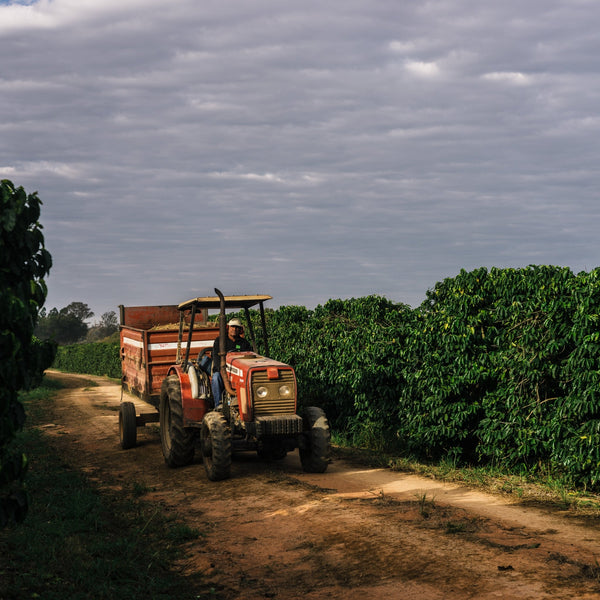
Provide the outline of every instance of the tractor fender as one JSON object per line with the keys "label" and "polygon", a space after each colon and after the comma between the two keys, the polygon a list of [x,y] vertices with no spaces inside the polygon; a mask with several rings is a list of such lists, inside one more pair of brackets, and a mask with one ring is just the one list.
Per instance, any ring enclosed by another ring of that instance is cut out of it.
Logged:
{"label": "tractor fender", "polygon": [[[199,425],[208,409],[207,400],[198,397],[198,381],[195,369],[192,374],[185,373],[181,365],[170,366],[167,376],[174,374],[178,376],[180,384],[184,424],[186,427]],[[195,368],[192,366],[190,370]]]}

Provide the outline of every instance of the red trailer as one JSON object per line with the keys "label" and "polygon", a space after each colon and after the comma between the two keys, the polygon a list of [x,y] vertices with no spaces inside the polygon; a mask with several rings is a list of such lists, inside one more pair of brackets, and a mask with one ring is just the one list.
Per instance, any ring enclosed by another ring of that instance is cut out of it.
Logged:
{"label": "red trailer", "polygon": [[[181,322],[184,343],[180,345],[180,311],[177,305],[166,305],[162,306],[146,306],[128,307],[120,306],[120,352],[122,364],[122,388],[158,408],[162,383],[167,374],[170,366],[180,361],[182,351],[185,351],[189,328],[185,319]],[[212,348],[214,341],[219,336],[219,327],[217,323],[207,321],[207,310],[196,313],[190,348],[196,355],[204,348]]]}

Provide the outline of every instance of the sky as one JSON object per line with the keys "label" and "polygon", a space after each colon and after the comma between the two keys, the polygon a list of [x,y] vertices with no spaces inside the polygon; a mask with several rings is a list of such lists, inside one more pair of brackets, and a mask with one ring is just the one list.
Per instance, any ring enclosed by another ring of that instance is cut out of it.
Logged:
{"label": "sky", "polygon": [[600,266],[600,3],[595,0],[421,0],[243,0],[45,0],[18,2],[0,2],[0,176],[41,197],[45,243],[53,258],[46,307],[59,309],[74,301],[87,303],[97,317],[120,306],[174,304],[221,289],[226,294],[271,294],[271,306],[300,305],[312,308],[334,298],[355,298],[375,294],[416,307],[438,281],[480,267],[518,268],[533,264],[568,266],[576,273]]}

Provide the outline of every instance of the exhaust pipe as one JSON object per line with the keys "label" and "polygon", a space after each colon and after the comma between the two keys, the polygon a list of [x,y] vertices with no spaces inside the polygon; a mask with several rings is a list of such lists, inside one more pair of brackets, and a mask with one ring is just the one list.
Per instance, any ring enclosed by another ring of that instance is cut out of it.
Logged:
{"label": "exhaust pipe", "polygon": [[220,302],[219,329],[219,349],[220,367],[219,371],[223,381],[226,392],[230,395],[234,395],[236,394],[232,387],[228,377],[226,365],[226,340],[227,332],[226,325],[225,302],[224,296],[221,291],[215,288],[215,292],[219,298]]}

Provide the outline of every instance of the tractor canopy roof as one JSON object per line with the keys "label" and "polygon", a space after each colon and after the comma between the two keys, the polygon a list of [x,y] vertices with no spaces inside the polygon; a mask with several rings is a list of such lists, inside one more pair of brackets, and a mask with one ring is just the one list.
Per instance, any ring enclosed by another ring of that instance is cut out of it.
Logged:
{"label": "tractor canopy roof", "polygon": [[[225,304],[225,309],[237,309],[242,308],[246,309],[271,299],[272,297],[268,295],[239,295],[235,296],[224,296]],[[181,311],[190,309],[195,305],[197,309],[220,309],[220,298],[217,296],[209,297],[198,297],[179,304],[177,308]]]}

